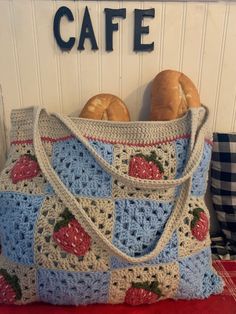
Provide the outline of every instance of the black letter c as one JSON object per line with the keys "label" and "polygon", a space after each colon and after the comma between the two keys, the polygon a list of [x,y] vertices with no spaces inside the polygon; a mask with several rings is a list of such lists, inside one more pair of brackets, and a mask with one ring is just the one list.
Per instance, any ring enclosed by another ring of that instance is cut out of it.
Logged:
{"label": "black letter c", "polygon": [[61,37],[60,30],[60,26],[61,18],[64,16],[66,16],[69,21],[74,21],[74,18],[72,13],[70,9],[64,6],[62,7],[60,7],[57,11],[54,18],[53,29],[55,38],[58,45],[62,50],[71,50],[75,42],[75,37],[70,37],[68,41],[64,41]]}

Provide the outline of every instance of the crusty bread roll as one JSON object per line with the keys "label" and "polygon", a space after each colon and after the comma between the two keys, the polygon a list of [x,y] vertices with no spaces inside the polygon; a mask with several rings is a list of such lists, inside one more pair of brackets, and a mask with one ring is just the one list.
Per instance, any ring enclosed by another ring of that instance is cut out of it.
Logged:
{"label": "crusty bread roll", "polygon": [[130,117],[129,112],[126,106],[122,101],[120,98],[111,94],[98,94],[89,99],[87,103],[85,105],[80,114],[80,117],[84,118],[100,120],[123,121],[130,121]]}
{"label": "crusty bread roll", "polygon": [[184,74],[180,72],[171,70],[166,70],[159,73],[154,79],[152,84],[151,97],[151,105],[150,120],[170,120],[178,118],[184,115],[190,107],[200,107],[200,98],[197,89],[191,80]]}

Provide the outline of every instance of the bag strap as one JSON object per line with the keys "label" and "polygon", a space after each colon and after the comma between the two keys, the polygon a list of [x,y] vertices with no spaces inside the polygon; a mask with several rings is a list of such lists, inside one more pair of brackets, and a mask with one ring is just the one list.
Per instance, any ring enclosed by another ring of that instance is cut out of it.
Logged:
{"label": "bag strap", "polygon": [[51,164],[43,145],[38,126],[38,121],[40,117],[41,109],[37,109],[35,112],[34,135],[33,139],[35,152],[41,170],[59,198],[63,201],[64,205],[69,208],[82,225],[89,233],[93,239],[112,255],[114,255],[122,259],[127,262],[134,263],[140,263],[145,262],[157,256],[162,251],[169,241],[181,218],[191,187],[191,178],[186,179],[182,187],[180,193],[173,210],[167,222],[160,238],[153,250],[149,253],[140,257],[132,257],[123,252],[111,243],[101,232],[90,219],[79,202],[71,192],[67,188],[60,179]]}
{"label": "bag strap", "polygon": [[[160,180],[152,180],[135,178],[126,174],[122,173],[112,165],[102,158],[92,146],[89,142],[82,134],[79,129],[73,121],[68,117],[57,114],[51,114],[61,121],[61,123],[67,127],[71,132],[87,149],[92,155],[101,167],[114,178],[120,181],[126,185],[130,186],[134,188],[147,189],[159,189],[172,188],[182,184],[191,177],[193,173],[196,169],[201,159],[202,155],[208,119],[208,112],[207,108],[203,107],[196,109],[190,109],[191,125],[191,131],[190,148],[188,161],[184,170],[181,178],[176,179]],[[203,111],[204,117],[203,122],[199,130],[199,125],[200,115]],[[35,122],[37,124],[38,117]]]}

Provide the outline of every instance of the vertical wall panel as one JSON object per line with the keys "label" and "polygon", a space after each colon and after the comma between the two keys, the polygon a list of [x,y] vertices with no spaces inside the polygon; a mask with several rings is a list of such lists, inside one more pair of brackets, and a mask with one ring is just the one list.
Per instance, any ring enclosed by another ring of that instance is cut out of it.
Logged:
{"label": "vertical wall panel", "polygon": [[227,132],[227,130],[233,131],[235,120],[235,104],[236,82],[236,19],[236,5],[231,5],[228,9],[228,23],[226,31],[226,38],[222,53],[223,54],[222,67],[222,71],[219,80],[219,94],[217,108],[217,112],[215,116],[215,128],[218,130]]}
{"label": "vertical wall panel", "polygon": [[[10,122],[10,113],[12,108],[15,107],[16,108],[21,106],[22,102],[21,84],[20,83],[19,72],[18,59],[16,49],[16,45],[13,25],[12,24],[12,18],[10,8],[10,1],[3,1],[0,5],[1,16],[0,23],[0,42],[2,43],[0,53],[0,84],[2,88],[2,92],[4,96],[5,111],[6,121],[5,121],[7,129],[9,132]],[[3,118],[1,115],[1,120],[3,124]]]}
{"label": "vertical wall panel", "polygon": [[168,2],[164,5],[166,6],[165,11],[164,31],[163,42],[161,43],[163,51],[161,63],[161,70],[166,69],[179,69],[180,65],[181,51],[181,42],[183,34],[182,31],[183,23],[185,23],[184,18],[185,3]]}
{"label": "vertical wall panel", "polygon": [[[102,2],[100,6],[100,16],[101,20],[100,25],[100,41],[101,63],[101,91],[107,93],[111,93],[119,96],[120,90],[119,86],[120,78],[120,58],[119,58],[121,46],[120,45],[121,26],[122,18],[114,18],[112,23],[118,23],[119,27],[118,31],[113,32],[113,51],[108,53],[105,49],[105,16],[104,9],[108,7],[106,3]],[[119,9],[120,5],[118,0],[117,2],[112,2],[109,4],[109,8],[114,9]]]}
{"label": "vertical wall panel", "polygon": [[[57,56],[57,60],[59,83],[59,91],[61,98],[61,111],[66,114],[70,113],[76,110],[79,105],[80,86],[78,82],[78,64],[80,61],[80,55],[75,47],[78,45],[78,41],[76,39],[76,44],[69,52],[65,51],[61,51],[57,45],[54,46],[54,52]],[[61,35],[66,41],[70,37],[74,37],[78,38],[78,14],[76,6],[76,1],[67,1],[66,6],[72,11],[75,21],[71,22],[64,18],[61,19]],[[54,1],[54,5],[53,16],[54,16],[58,8],[65,5],[65,1]],[[51,27],[51,33],[52,31],[52,25]]]}
{"label": "vertical wall panel", "polygon": [[159,2],[154,2],[150,3],[144,3],[143,9],[155,8],[155,18],[146,19],[146,23],[149,27],[149,33],[146,37],[145,42],[150,43],[154,40],[154,50],[150,52],[145,52],[141,54],[141,81],[139,85],[139,98],[140,112],[138,118],[141,119],[147,119],[149,118],[151,94],[151,85],[154,78],[160,71],[161,55],[161,40],[162,36],[163,17],[164,7],[163,3]]}
{"label": "vertical wall panel", "polygon": [[40,83],[42,103],[49,111],[56,111],[60,110],[59,103],[59,95],[57,75],[57,64],[55,52],[55,44],[53,39],[52,28],[52,20],[51,18],[54,12],[53,2],[49,3],[44,1],[32,1],[34,24],[38,58],[38,62]]}
{"label": "vertical wall panel", "polygon": [[203,52],[203,64],[201,80],[201,87],[200,92],[201,98],[203,103],[209,107],[211,114],[211,126],[214,127],[215,125],[215,113],[217,112],[216,103],[217,95],[218,91],[219,77],[221,70],[222,52],[221,48],[224,43],[224,38],[225,30],[224,28],[226,16],[226,4],[222,2],[218,3],[209,3],[205,40],[205,48]]}
{"label": "vertical wall panel", "polygon": [[236,96],[235,94],[234,103],[234,110],[232,118],[232,125],[231,130],[232,132],[236,132]]}
{"label": "vertical wall panel", "polygon": [[19,78],[21,86],[23,106],[41,105],[40,98],[40,89],[38,88],[39,80],[37,68],[37,64],[36,49],[34,40],[34,36],[32,18],[32,12],[31,1],[25,0],[20,1],[14,0],[10,2],[11,12],[11,21],[15,36],[16,44],[16,56],[18,60],[19,66],[19,72],[20,76]]}
{"label": "vertical wall panel", "polygon": [[134,24],[134,8],[141,9],[141,2],[134,2],[125,2],[125,6],[127,9],[127,19],[123,22],[122,45],[122,66],[121,64],[122,72],[122,87],[121,96],[127,105],[130,111],[132,120],[135,120],[139,118],[140,101],[138,98],[138,94],[137,90],[139,86],[140,68],[140,61],[141,57],[140,53],[132,52],[133,48]]}
{"label": "vertical wall panel", "polygon": [[198,82],[198,76],[201,69],[200,65],[202,49],[204,44],[204,31],[205,25],[204,21],[205,11],[205,3],[186,3],[186,17],[185,28],[182,29],[184,41],[183,44],[183,53],[181,57],[181,70],[189,76],[194,81],[197,86]]}
{"label": "vertical wall panel", "polygon": [[[81,103],[77,105],[79,105],[79,111],[77,108],[73,110],[76,110],[79,112],[86,102],[90,98],[100,92],[100,70],[99,65],[100,55],[100,51],[92,51],[87,44],[88,49],[79,53],[80,55],[80,69],[77,69],[79,74],[79,78],[81,89]],[[85,6],[87,5],[90,11],[91,17],[92,19],[94,32],[98,43],[98,47],[101,48],[100,37],[100,21],[101,17],[100,8],[100,3],[96,1],[78,1],[79,15],[80,26],[82,20]]]}

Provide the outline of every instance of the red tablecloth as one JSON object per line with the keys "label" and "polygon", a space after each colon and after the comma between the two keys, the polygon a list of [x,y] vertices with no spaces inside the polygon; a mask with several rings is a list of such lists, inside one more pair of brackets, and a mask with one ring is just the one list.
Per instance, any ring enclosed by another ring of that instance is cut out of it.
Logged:
{"label": "red tablecloth", "polygon": [[125,314],[199,314],[236,314],[236,261],[214,261],[214,266],[218,272],[223,278],[225,282],[225,288],[222,294],[211,297],[205,300],[185,301],[180,301],[168,300],[162,301],[153,305],[145,306],[133,307],[125,305],[95,305],[75,307],[73,306],[56,306],[40,303],[36,303],[23,306],[6,306],[4,305],[0,306],[0,314],[68,314]]}

